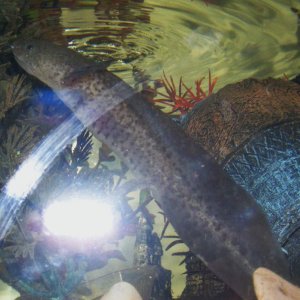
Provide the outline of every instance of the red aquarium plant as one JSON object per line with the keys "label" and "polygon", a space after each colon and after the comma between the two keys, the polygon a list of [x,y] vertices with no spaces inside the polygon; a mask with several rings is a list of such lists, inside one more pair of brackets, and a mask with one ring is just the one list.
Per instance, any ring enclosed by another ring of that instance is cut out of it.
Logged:
{"label": "red aquarium plant", "polygon": [[168,79],[165,73],[163,73],[163,77],[161,83],[165,90],[165,93],[157,92],[157,95],[164,97],[152,99],[152,102],[156,104],[163,104],[159,107],[164,107],[168,106],[173,109],[168,114],[173,114],[178,112],[182,115],[184,115],[194,107],[198,103],[202,101],[210,95],[212,94],[218,78],[212,78],[210,70],[209,69],[208,84],[208,91],[203,91],[202,84],[205,77],[195,81],[195,89],[194,91],[183,82],[182,77],[180,77],[178,88],[177,90],[172,75]]}

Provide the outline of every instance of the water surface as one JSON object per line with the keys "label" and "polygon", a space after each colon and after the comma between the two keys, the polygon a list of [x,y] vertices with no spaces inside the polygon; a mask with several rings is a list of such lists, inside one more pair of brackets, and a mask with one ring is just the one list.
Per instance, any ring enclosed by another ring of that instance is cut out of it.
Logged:
{"label": "water surface", "polygon": [[295,76],[299,70],[300,59],[299,52],[299,28],[298,15],[291,10],[300,6],[298,1],[287,1],[283,0],[269,1],[254,0],[248,1],[230,0],[214,0],[207,5],[201,0],[185,0],[169,1],[165,0],[127,1],[61,1],[60,8],[52,8],[40,9],[37,5],[29,10],[29,23],[48,20],[47,25],[41,25],[45,37],[62,42],[67,41],[69,46],[97,60],[112,61],[110,69],[126,80],[132,83],[132,70],[137,69],[154,79],[161,78],[163,70],[176,78],[183,76],[186,82],[192,82],[196,79],[206,74],[209,68],[219,79],[218,87],[250,77],[262,78],[271,77]]}

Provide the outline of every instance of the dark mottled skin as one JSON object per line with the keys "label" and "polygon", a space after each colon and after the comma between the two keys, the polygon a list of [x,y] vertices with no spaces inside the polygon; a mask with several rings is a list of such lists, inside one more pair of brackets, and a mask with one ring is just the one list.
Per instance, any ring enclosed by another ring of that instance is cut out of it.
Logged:
{"label": "dark mottled skin", "polygon": [[[145,101],[126,84],[110,72],[104,70],[98,65],[67,49],[42,41],[16,41],[13,51],[18,62],[25,70],[51,87],[67,105],[76,113],[76,109],[83,105],[88,111],[92,101],[102,101],[104,107],[117,99],[123,99],[119,91],[108,90],[119,83],[126,93],[132,94],[129,98],[120,103],[91,125],[90,128],[95,135],[112,147],[128,165],[134,173],[149,182],[155,191],[156,196],[168,218],[184,242],[221,278],[241,296],[245,299],[255,299],[252,284],[252,273],[258,266],[264,266],[287,277],[287,263],[272,235],[264,215],[253,199],[242,189],[234,183],[214,160],[201,148],[193,143],[180,128],[158,110]],[[104,90],[109,91],[105,98],[100,98]],[[81,119],[81,114],[76,115]]]}

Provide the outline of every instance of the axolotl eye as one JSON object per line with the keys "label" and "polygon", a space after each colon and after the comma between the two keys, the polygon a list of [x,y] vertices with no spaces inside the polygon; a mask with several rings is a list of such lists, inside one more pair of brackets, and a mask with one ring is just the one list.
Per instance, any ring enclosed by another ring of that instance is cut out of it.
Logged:
{"label": "axolotl eye", "polygon": [[26,50],[30,51],[31,50],[33,49],[33,46],[30,44],[26,46]]}

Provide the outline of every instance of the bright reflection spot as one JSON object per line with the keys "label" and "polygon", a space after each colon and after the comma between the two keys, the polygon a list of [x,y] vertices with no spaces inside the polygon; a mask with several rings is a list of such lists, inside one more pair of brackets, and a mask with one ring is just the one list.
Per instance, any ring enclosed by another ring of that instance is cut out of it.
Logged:
{"label": "bright reflection spot", "polygon": [[78,199],[72,199],[74,200],[62,201],[58,201],[53,203],[45,209],[43,216],[44,224],[48,231],[53,234],[59,236],[64,236],[77,239],[91,239],[100,238],[112,233],[114,225],[114,220],[115,216],[111,206],[106,203],[100,202],[96,200]]}
{"label": "bright reflection spot", "polygon": [[27,195],[30,190],[34,187],[39,180],[44,171],[44,167],[42,163],[32,156],[22,164],[19,169],[11,178],[8,182],[5,188],[5,193],[10,197],[17,199],[24,199]]}

